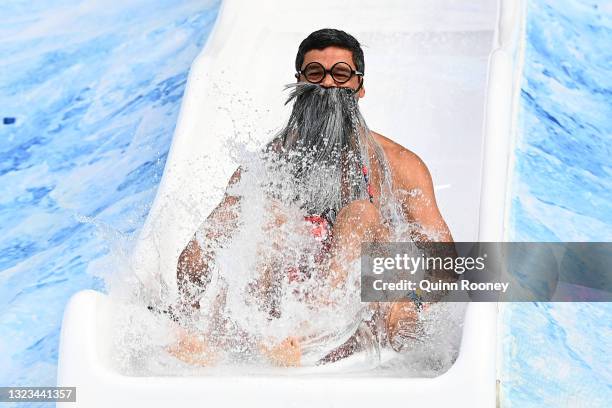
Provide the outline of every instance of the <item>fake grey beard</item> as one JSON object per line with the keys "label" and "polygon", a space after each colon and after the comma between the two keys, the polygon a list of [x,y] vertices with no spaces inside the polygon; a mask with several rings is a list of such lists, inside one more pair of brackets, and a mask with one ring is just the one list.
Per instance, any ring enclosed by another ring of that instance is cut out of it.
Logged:
{"label": "fake grey beard", "polygon": [[[377,156],[383,155],[382,150],[373,139],[357,104],[357,98],[351,88],[325,88],[317,84],[297,83],[285,87],[292,90],[286,103],[293,101],[292,113],[285,128],[281,130],[274,142],[278,145],[281,161],[292,177],[290,190],[293,194],[292,201],[296,202],[309,214],[321,214],[331,208],[337,214],[342,207],[355,200],[368,198],[367,188],[362,171],[364,165],[370,170],[368,145],[372,146]],[[385,158],[379,158],[378,162],[383,163]]]}

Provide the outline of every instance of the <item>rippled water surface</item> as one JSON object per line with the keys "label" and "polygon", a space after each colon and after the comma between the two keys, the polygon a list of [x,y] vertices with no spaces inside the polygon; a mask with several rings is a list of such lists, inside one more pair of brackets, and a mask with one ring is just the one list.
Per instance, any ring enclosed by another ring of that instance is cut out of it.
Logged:
{"label": "rippled water surface", "polygon": [[[611,241],[612,235],[612,47],[612,3],[608,1],[564,0],[530,0],[528,4],[527,40],[516,149],[509,239],[517,241]],[[500,351],[503,406],[516,407],[608,407],[612,402],[612,305],[608,303],[526,303],[502,306]]]}
{"label": "rippled water surface", "polygon": [[68,298],[77,291],[86,288],[101,288],[101,281],[86,273],[92,262],[108,252],[108,247],[91,224],[79,222],[81,216],[96,217],[98,222],[121,230],[108,230],[108,234],[129,233],[141,225],[157,188],[176,121],[190,63],[203,46],[217,14],[218,1],[63,1],[55,0],[40,2],[14,1],[4,2],[0,22],[0,115],[15,122],[0,126],[0,385],[54,385],[61,315]]}

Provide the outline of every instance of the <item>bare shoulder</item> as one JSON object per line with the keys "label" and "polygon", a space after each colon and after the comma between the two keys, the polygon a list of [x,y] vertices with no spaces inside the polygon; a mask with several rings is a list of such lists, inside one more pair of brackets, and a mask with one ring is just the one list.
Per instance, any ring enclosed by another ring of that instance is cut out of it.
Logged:
{"label": "bare shoulder", "polygon": [[378,142],[384,151],[392,171],[394,180],[404,188],[421,188],[426,187],[431,184],[431,175],[424,161],[415,153],[387,137],[372,131],[372,134],[376,142]]}

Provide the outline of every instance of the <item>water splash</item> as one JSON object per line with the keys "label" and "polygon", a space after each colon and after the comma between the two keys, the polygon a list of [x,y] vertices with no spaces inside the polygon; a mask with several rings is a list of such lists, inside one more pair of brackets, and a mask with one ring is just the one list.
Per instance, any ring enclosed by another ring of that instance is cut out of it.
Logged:
{"label": "water splash", "polygon": [[[340,285],[335,284],[330,254],[322,254],[325,243],[324,237],[313,234],[313,224],[304,218],[306,208],[294,164],[281,150],[263,149],[255,143],[243,143],[249,136],[234,134],[227,142],[228,155],[241,166],[230,183],[223,203],[197,231],[192,242],[197,250],[189,262],[201,268],[206,264],[206,276],[192,279],[180,288],[188,304],[151,304],[130,272],[125,256],[113,256],[121,265],[114,265],[115,278],[109,289],[115,310],[113,356],[118,370],[131,375],[188,375],[233,370],[238,366],[247,371],[262,371],[285,360],[277,354],[292,350],[294,340],[298,343],[301,367],[318,366],[338,349],[351,350],[339,364],[344,371],[364,371],[375,368],[385,374],[432,376],[447,370],[457,356],[464,304],[436,305],[419,317],[419,337],[398,354],[389,347],[383,321],[388,305],[362,303],[360,299],[360,264],[358,259],[343,259],[344,277]],[[393,191],[388,165],[382,149],[373,139],[364,122],[360,128],[360,153],[367,158],[377,196],[375,203],[389,232],[389,241],[408,240],[415,226],[401,216],[399,196],[414,195],[419,191]],[[332,192],[343,179],[319,177],[317,188]],[[304,154],[300,166],[318,165],[313,171],[318,171],[325,166],[312,155]],[[356,188],[354,199],[367,200],[366,189]],[[176,353],[176,344],[183,344],[183,352]],[[355,122],[356,111],[351,112],[351,122]],[[341,150],[329,154],[343,154]]]}

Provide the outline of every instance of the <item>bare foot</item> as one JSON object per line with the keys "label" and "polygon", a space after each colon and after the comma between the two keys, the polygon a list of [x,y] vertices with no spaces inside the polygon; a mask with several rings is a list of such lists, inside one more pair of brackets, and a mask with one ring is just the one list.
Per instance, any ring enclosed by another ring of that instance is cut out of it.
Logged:
{"label": "bare foot", "polygon": [[202,335],[191,333],[182,328],[179,328],[179,338],[177,343],[166,348],[169,353],[175,357],[187,363],[194,365],[209,366],[215,363],[218,357],[207,342]]}
{"label": "bare foot", "polygon": [[272,347],[268,347],[264,345],[260,346],[262,353],[268,357],[273,364],[283,367],[296,367],[300,366],[302,350],[299,340],[295,337],[290,336],[284,340],[279,344]]}

